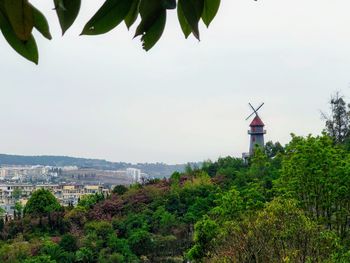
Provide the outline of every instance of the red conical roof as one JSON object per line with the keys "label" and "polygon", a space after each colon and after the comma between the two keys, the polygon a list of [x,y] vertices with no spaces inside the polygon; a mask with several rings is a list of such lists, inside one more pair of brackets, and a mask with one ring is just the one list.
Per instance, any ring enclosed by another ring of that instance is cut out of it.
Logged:
{"label": "red conical roof", "polygon": [[256,116],[250,124],[251,128],[253,126],[265,126],[264,124],[258,115],[256,115]]}

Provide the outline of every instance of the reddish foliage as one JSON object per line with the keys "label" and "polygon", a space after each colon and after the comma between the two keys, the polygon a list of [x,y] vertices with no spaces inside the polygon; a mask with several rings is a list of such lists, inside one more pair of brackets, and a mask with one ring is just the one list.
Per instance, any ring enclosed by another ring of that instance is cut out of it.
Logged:
{"label": "reddish foliage", "polygon": [[193,176],[188,175],[184,175],[180,177],[180,182],[179,182],[182,187],[187,181],[191,181],[193,180]]}
{"label": "reddish foliage", "polygon": [[227,182],[229,179],[224,175],[216,175],[216,176],[212,178],[212,182],[216,185],[220,186],[224,186]]}
{"label": "reddish foliage", "polygon": [[125,194],[121,196],[117,195],[113,195],[108,199],[94,206],[94,207],[89,213],[89,218],[93,220],[111,220],[114,216],[118,216],[123,215],[124,212],[128,212],[130,210],[134,211],[138,211],[148,204],[152,202],[156,198],[161,196],[167,193],[170,188],[168,180],[161,180],[159,182],[145,186],[137,190],[131,190]]}
{"label": "reddish foliage", "polygon": [[52,238],[51,236],[51,241],[57,244],[61,241],[61,237],[57,236],[53,236]]}
{"label": "reddish foliage", "polygon": [[39,254],[40,248],[39,246],[34,246],[32,247],[31,248],[31,252],[30,252],[32,256],[35,256]]}
{"label": "reddish foliage", "polygon": [[112,217],[121,213],[124,203],[124,202],[120,197],[114,196],[112,198],[104,201],[94,206],[94,208],[90,211],[88,216],[90,219],[99,220],[110,220]]}

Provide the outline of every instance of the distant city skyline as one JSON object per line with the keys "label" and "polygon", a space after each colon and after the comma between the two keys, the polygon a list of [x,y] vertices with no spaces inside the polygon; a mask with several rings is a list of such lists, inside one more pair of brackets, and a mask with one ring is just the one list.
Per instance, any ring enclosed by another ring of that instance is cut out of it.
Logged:
{"label": "distant city skyline", "polygon": [[163,162],[171,164],[201,161],[229,155],[238,157],[249,149],[248,122],[244,118],[250,114],[249,101],[254,105],[265,102],[263,109],[259,113],[267,131],[265,141],[280,141],[283,145],[290,140],[290,132],[299,135],[320,134],[325,125],[319,111],[327,111],[329,98],[334,91],[341,90],[350,103],[350,35],[348,30],[350,1],[342,0],[336,2],[313,0],[280,1],[276,0],[262,1],[222,1],[221,9],[209,29],[201,28],[201,43],[192,38],[185,40],[173,12],[169,12],[169,21],[163,37],[153,50],[147,53],[142,50],[139,40],[132,40],[133,31],[129,32],[122,26],[108,34],[96,37],[78,37],[83,25],[104,1],[83,1],[81,14],[73,27],[61,39],[59,26],[50,2],[36,0],[31,2],[41,8],[51,22],[54,40],[50,42],[37,36],[40,52],[40,65],[36,66],[19,57],[0,36],[1,101],[0,106],[0,152],[8,154],[35,155],[53,155],[103,159],[116,162]]}

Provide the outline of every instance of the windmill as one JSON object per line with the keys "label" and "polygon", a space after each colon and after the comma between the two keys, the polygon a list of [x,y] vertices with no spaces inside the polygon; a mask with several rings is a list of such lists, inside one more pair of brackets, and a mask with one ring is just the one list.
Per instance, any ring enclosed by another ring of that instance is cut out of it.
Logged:
{"label": "windmill", "polygon": [[258,110],[265,104],[263,103],[258,107],[255,109],[249,102],[249,106],[251,107],[253,111],[246,119],[247,120],[255,114],[255,116],[250,124],[250,130],[248,130],[248,134],[250,135],[250,141],[249,154],[243,154],[243,156],[250,156],[253,154],[255,146],[257,145],[262,148],[264,147],[264,134],[266,134],[266,130],[264,130],[264,124],[260,118],[258,114]]}

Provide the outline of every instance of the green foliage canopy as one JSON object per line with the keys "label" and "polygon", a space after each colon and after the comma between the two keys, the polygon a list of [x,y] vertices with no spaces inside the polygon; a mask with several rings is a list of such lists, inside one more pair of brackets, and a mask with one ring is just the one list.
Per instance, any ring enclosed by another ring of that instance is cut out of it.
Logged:
{"label": "green foliage canopy", "polygon": [[74,236],[70,234],[65,234],[62,238],[59,244],[59,245],[63,250],[71,252],[75,252],[77,249],[77,238]]}
{"label": "green foliage canopy", "polygon": [[61,210],[61,207],[59,203],[55,197],[49,190],[43,189],[39,189],[34,192],[26,204],[24,212],[27,214],[37,216],[43,216],[47,215],[52,212]]}
{"label": "green foliage canopy", "polygon": [[112,191],[114,193],[120,195],[122,195],[128,191],[128,188],[126,186],[122,185],[118,185],[114,187]]}
{"label": "green foliage canopy", "polygon": [[79,201],[78,204],[78,206],[86,209],[91,208],[97,203],[100,201],[102,201],[104,199],[104,195],[99,193],[94,193],[96,194],[91,194],[82,196]]}
{"label": "green foliage canopy", "polygon": [[211,251],[213,255],[213,263],[220,258],[220,262],[252,262],[251,259],[254,258],[254,262],[336,262],[331,260],[332,252],[339,250],[339,239],[335,233],[330,231],[325,230],[307,217],[301,209],[299,209],[296,201],[291,199],[277,198],[267,204],[266,208],[259,212],[253,217],[247,217],[240,222],[232,221],[225,224],[220,237],[220,243]]}
{"label": "green foliage canopy", "polygon": [[16,200],[20,199],[22,196],[22,190],[18,188],[16,188],[12,193],[12,197]]}
{"label": "green foliage canopy", "polygon": [[281,175],[275,188],[283,195],[292,197],[300,201],[309,216],[326,225],[330,229],[335,229],[342,237],[350,229],[347,220],[350,214],[350,200],[348,194],[350,187],[350,156],[345,150],[338,146],[334,145],[332,139],[326,135],[314,137],[310,136],[305,138],[294,136],[292,140],[286,148],[286,155],[282,162],[282,168]]}
{"label": "green foliage canopy", "polygon": [[[183,32],[186,38],[192,33],[199,41],[200,37],[199,28],[198,28],[200,20],[208,27],[216,15],[220,5],[220,0],[110,0],[106,0],[100,8],[91,19],[87,22],[82,31],[81,35],[97,35],[106,33],[118,26],[123,20],[128,29],[136,22],[139,15],[141,19],[136,29],[134,37],[141,36],[142,47],[147,51],[151,49],[157,42],[161,38],[166,24],[167,12],[172,9],[177,9],[178,18]],[[49,24],[43,13],[42,13],[27,0],[0,0],[0,29],[6,40],[13,49],[27,59],[37,64],[39,60],[38,49],[34,38],[32,32],[35,29],[48,39],[52,38],[50,33]],[[54,0],[53,2],[60,24],[63,34],[70,28],[76,19],[79,13],[81,5],[81,0]]]}

